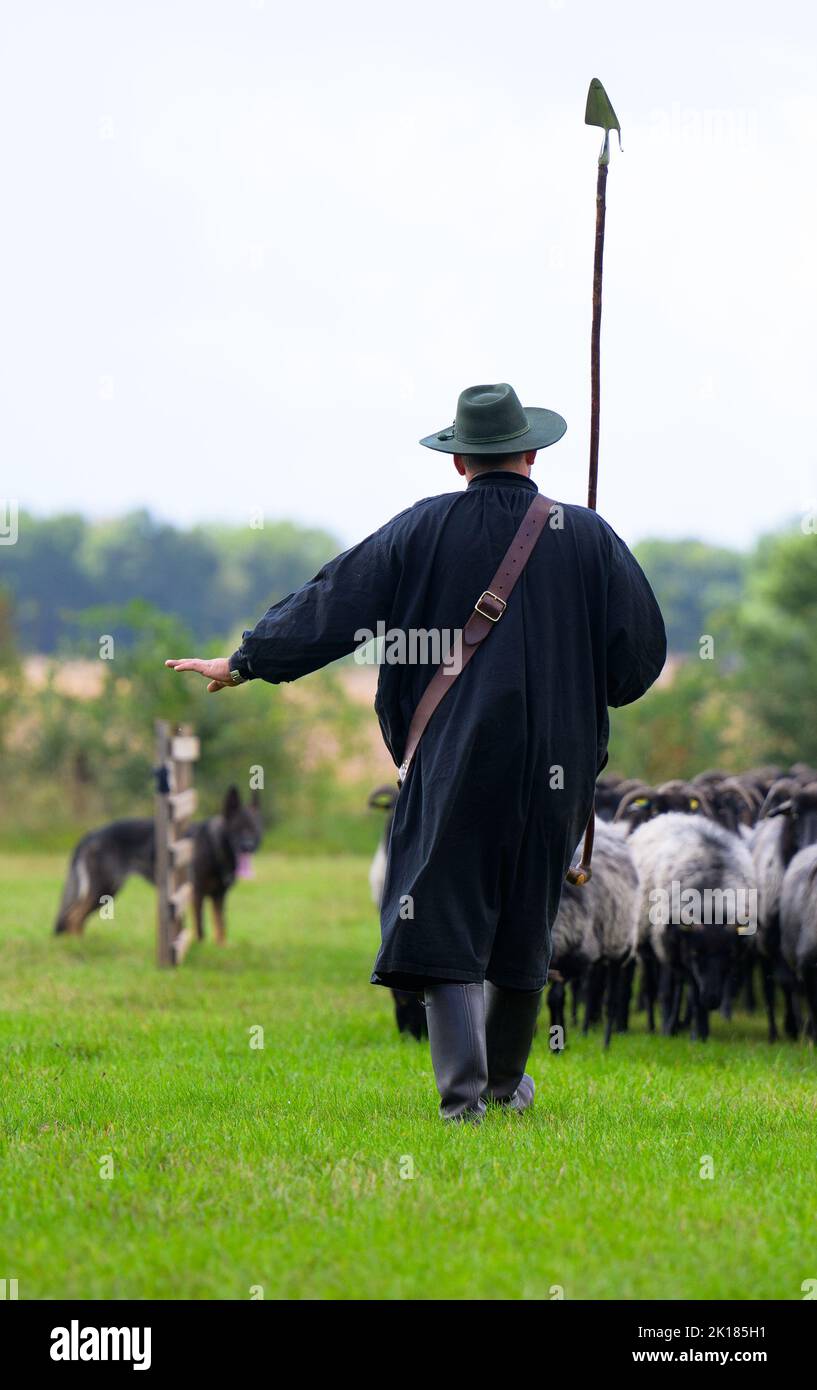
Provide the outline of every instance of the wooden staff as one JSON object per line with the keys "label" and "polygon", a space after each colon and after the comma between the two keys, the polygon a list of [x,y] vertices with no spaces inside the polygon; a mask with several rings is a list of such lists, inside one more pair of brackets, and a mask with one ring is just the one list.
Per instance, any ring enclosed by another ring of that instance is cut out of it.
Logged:
{"label": "wooden staff", "polygon": [[620,125],[604,88],[599,80],[594,78],[589,86],[584,123],[604,129],[604,139],[598,163],[592,309],[591,354],[591,413],[588,491],[588,508],[596,510],[598,471],[600,403],[600,349],[603,261],[606,207],[606,187],[609,162],[609,133],[612,128],[618,131],[620,144]]}
{"label": "wooden staff", "polygon": [[[600,346],[603,262],[606,204],[606,186],[609,161],[609,133],[612,128],[618,131],[620,144],[620,125],[601,82],[595,78],[591,81],[586,104],[585,123],[601,127],[605,133],[598,164],[596,200],[596,225],[594,255],[591,346],[591,406],[590,451],[587,506],[596,511],[598,471],[600,405]],[[584,836],[579,864],[569,868],[566,876],[568,881],[577,886],[586,885],[592,874],[591,864],[594,838],[595,814],[592,810]]]}

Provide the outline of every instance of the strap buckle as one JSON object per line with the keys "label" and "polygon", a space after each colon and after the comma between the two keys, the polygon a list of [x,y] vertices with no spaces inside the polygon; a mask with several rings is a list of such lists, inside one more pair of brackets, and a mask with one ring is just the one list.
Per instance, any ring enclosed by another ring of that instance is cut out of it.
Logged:
{"label": "strap buckle", "polygon": [[[474,609],[477,613],[484,617],[493,623],[497,622],[504,613],[507,606],[506,601],[491,591],[485,589],[475,604]],[[499,611],[493,613],[480,606],[487,600],[492,600],[495,604],[500,605]]]}

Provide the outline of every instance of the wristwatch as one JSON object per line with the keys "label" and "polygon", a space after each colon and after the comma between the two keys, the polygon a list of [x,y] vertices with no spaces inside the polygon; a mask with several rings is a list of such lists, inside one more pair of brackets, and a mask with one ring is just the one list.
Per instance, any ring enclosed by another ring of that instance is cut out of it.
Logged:
{"label": "wristwatch", "polygon": [[[230,681],[236,685],[254,678],[248,662],[239,647],[232,655],[229,659]],[[246,632],[244,636],[250,635]]]}

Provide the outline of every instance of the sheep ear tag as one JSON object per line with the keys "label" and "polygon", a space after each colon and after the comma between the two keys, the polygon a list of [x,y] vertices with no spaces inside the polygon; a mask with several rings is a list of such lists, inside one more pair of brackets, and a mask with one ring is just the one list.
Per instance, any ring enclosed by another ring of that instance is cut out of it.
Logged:
{"label": "sheep ear tag", "polygon": [[397,791],[390,787],[378,788],[370,794],[367,805],[372,809],[389,810],[393,808],[397,795]]}

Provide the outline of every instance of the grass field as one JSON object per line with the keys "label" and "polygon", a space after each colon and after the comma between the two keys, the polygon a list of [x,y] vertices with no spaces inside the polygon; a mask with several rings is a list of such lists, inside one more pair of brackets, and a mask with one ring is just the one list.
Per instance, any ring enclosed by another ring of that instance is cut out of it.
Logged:
{"label": "grass field", "polygon": [[[542,1028],[530,1067],[538,1083],[537,1107],[524,1117],[492,1112],[478,1130],[439,1123],[427,1048],[397,1037],[387,994],[366,984],[377,938],[363,858],[259,858],[257,880],[239,886],[229,901],[230,942],[222,952],[208,939],[177,972],[159,973],[153,965],[153,893],[138,880],[128,884],[111,923],[92,922],[80,941],[49,935],[65,862],[53,856],[1,856],[0,1036],[3,1057],[0,1276],[19,1279],[19,1298],[250,1298],[260,1285],[266,1298],[551,1298],[667,1298],[800,1299],[803,1280],[817,1278],[817,1059],[808,1044],[767,1046],[761,1017],[717,1024],[706,1046],[644,1036],[642,1019],[604,1055],[598,1036],[570,1037],[566,1053],[552,1057]],[[699,1176],[705,1155],[715,1164],[712,1180]],[[260,1025],[264,1047],[250,1047]]]}

